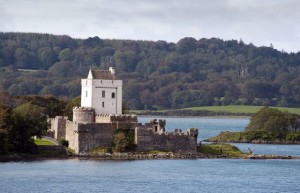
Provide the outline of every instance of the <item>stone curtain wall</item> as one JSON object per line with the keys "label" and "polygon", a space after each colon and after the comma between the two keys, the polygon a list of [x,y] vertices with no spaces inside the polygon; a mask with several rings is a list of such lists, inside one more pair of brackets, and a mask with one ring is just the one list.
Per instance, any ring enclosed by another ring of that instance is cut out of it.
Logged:
{"label": "stone curtain wall", "polygon": [[116,131],[114,126],[112,124],[108,123],[107,124],[103,123],[99,124],[95,123],[89,123],[87,124],[78,124],[78,131],[77,129],[78,135],[78,150],[75,152],[78,153],[85,152],[97,147],[112,147],[113,143],[114,135]]}
{"label": "stone curtain wall", "polygon": [[96,123],[121,123],[119,122],[126,123],[137,123],[138,119],[137,121],[137,116],[135,115],[97,115],[96,118]]}
{"label": "stone curtain wall", "polygon": [[77,154],[78,152],[78,134],[77,129],[78,131],[78,124],[73,123],[72,121],[67,121],[66,126],[66,134],[65,138],[69,143],[69,148],[73,149]]}
{"label": "stone curtain wall", "polygon": [[63,138],[65,138],[66,131],[65,129],[66,127],[67,117],[61,116],[57,116],[54,118],[49,119],[50,121],[51,126],[50,130],[53,132],[54,132],[54,136],[52,136],[56,139]]}
{"label": "stone curtain wall", "polygon": [[197,139],[193,136],[188,135],[180,132],[164,133],[162,134],[154,133],[152,129],[151,128],[143,127],[143,126],[135,129],[135,143],[136,141],[138,151],[146,151],[157,150],[161,151],[184,152],[196,152],[197,150]]}

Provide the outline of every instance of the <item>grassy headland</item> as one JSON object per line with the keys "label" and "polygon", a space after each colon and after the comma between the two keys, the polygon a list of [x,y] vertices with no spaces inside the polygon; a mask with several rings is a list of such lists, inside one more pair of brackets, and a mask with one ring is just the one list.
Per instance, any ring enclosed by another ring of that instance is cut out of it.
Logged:
{"label": "grassy headland", "polygon": [[244,158],[248,155],[239,150],[237,147],[230,144],[216,143],[212,143],[214,144],[202,144],[202,145],[198,147],[198,152],[201,153],[211,155],[222,155],[231,158]]}

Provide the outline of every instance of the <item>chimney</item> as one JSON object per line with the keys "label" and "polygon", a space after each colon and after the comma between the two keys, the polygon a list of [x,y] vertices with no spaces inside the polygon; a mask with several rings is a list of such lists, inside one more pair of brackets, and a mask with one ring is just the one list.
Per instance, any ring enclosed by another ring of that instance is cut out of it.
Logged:
{"label": "chimney", "polygon": [[113,67],[109,67],[109,71],[110,71],[112,75],[115,75],[115,68]]}

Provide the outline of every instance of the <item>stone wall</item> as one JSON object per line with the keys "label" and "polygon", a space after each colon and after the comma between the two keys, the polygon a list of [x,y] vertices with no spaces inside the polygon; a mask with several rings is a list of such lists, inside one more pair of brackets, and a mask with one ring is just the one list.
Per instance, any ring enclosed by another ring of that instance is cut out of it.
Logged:
{"label": "stone wall", "polygon": [[69,146],[70,148],[75,150],[75,153],[81,153],[86,152],[97,147],[102,147],[111,148],[113,145],[114,136],[118,127],[121,129],[128,128],[133,130],[136,125],[137,124],[121,123],[120,124],[114,123],[76,123],[69,121],[68,121],[66,130],[67,130],[66,134],[66,138],[69,142]]}
{"label": "stone wall", "polygon": [[112,147],[113,143],[113,140],[115,132],[116,131],[114,125],[107,123],[85,123],[87,124],[79,123],[75,123],[69,122],[73,124],[72,125],[70,124],[68,129],[66,141],[67,139],[69,142],[69,146],[70,148],[75,150],[75,153],[80,153],[85,152],[97,147]]}
{"label": "stone wall", "polygon": [[151,124],[153,129],[155,133],[157,133],[161,134],[165,132],[165,129],[166,121],[161,119],[156,120],[158,119],[154,119],[150,121],[150,125]]}
{"label": "stone wall", "polygon": [[94,123],[82,123],[67,121],[67,117],[57,117],[51,120],[51,127],[55,132],[55,139],[62,138],[68,140],[70,148],[75,150],[76,154],[86,152],[97,147],[104,147],[109,148],[113,146],[114,135],[118,129],[135,129],[135,142],[138,151],[149,151],[153,150],[179,152],[195,152],[197,148],[197,143],[198,129],[188,129],[186,133],[183,133],[181,129],[175,129],[175,131],[167,134],[164,130],[165,122],[164,120],[152,120],[151,122],[144,125],[137,123],[137,119],[136,116],[129,116],[102,116],[110,122]]}
{"label": "stone wall", "polygon": [[77,123],[88,123],[95,122],[95,112],[93,108],[85,107],[74,107],[73,110],[73,121]]}
{"label": "stone wall", "polygon": [[[179,130],[175,130],[175,132],[169,133],[155,133],[152,128],[150,128],[146,126],[140,126],[135,129],[135,142],[137,145],[137,150],[140,151],[146,151],[157,150],[161,151],[184,152],[196,152],[197,150],[197,136],[195,135],[189,135],[189,133],[183,133]],[[191,133],[196,134],[197,130],[191,129],[193,130],[187,130]]]}
{"label": "stone wall", "polygon": [[54,117],[56,118],[51,118],[50,121],[51,126],[50,131],[51,131],[55,134],[54,135],[53,137],[56,139],[63,138],[65,138],[66,130],[65,131],[67,119],[69,117],[59,116]]}
{"label": "stone wall", "polygon": [[138,121],[137,116],[135,115],[118,115],[106,114],[96,115],[95,122],[98,123],[129,123],[137,123]]}
{"label": "stone wall", "polygon": [[78,124],[75,123],[71,121],[67,121],[66,126],[66,134],[65,138],[69,143],[69,148],[73,149],[77,154],[78,150],[78,132],[76,132],[78,129]]}

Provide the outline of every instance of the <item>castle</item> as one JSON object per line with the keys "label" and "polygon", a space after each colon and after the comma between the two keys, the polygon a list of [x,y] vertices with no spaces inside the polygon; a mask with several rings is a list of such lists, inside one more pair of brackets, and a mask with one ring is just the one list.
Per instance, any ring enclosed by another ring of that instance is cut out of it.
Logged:
{"label": "castle", "polygon": [[81,79],[82,90],[81,95],[81,107],[73,107],[73,121],[68,120],[68,117],[60,116],[49,119],[51,126],[50,130],[53,134],[53,137],[57,139],[66,139],[69,143],[69,147],[74,150],[78,154],[87,152],[98,147],[109,148],[114,145],[114,138],[116,133],[121,130],[130,130],[134,135],[134,143],[137,151],[149,151],[153,150],[177,152],[197,152],[197,146],[198,129],[189,129],[184,134],[181,129],[177,129],[173,132],[165,132],[166,121],[154,119],[148,123],[144,124],[138,123],[137,115],[132,115],[122,114],[122,80],[116,80],[114,67],[107,70],[90,70],[87,79]]}

